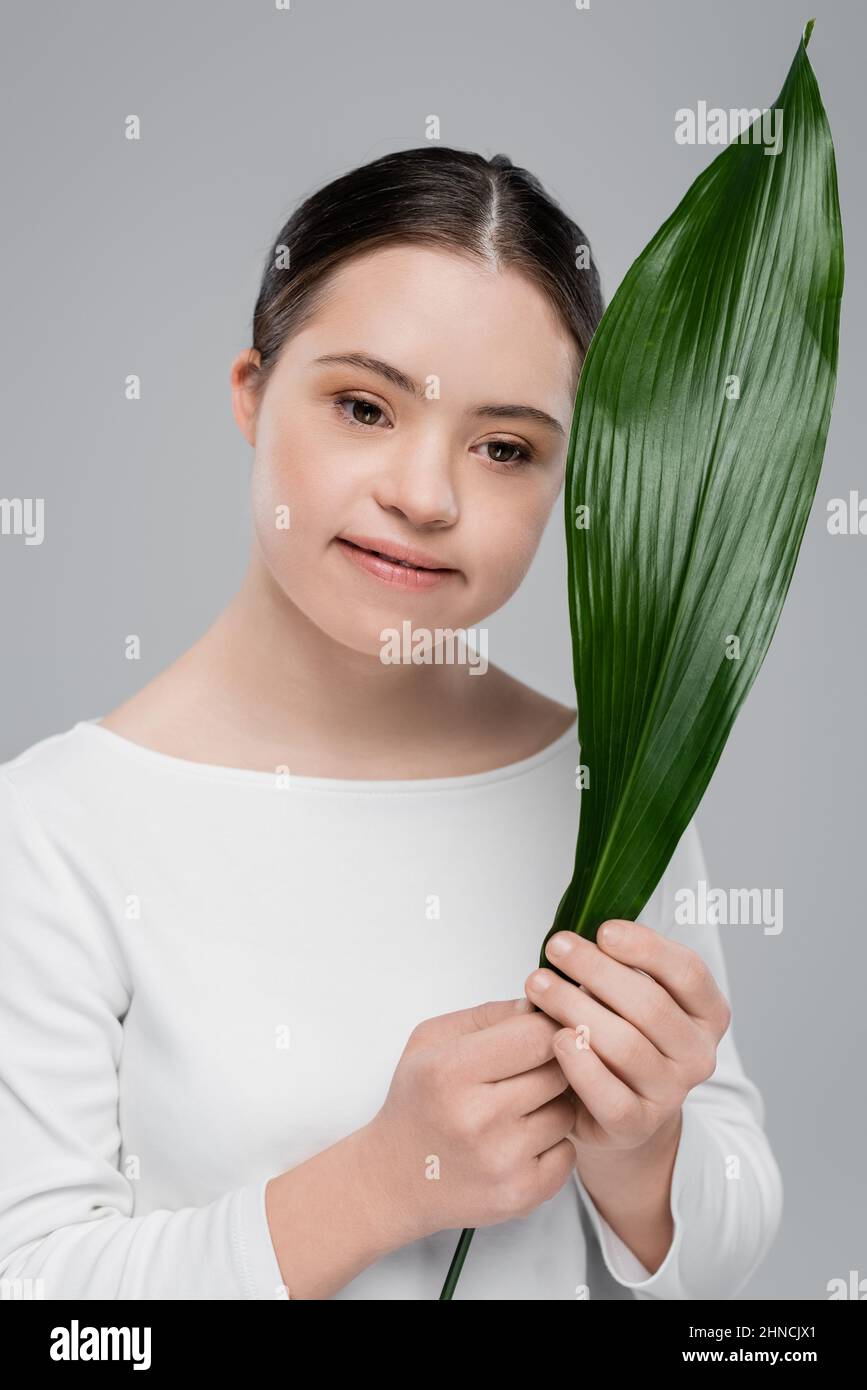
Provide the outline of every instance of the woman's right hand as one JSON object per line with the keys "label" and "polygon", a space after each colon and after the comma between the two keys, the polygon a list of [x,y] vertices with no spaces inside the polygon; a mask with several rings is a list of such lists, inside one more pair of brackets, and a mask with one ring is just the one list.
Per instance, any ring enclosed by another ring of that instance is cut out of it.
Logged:
{"label": "woman's right hand", "polygon": [[425,1020],[413,1030],[395,1070],[385,1102],[375,1117],[353,1137],[361,1144],[366,1182],[379,1187],[400,1245],[446,1228],[476,1228],[524,1217],[561,1190],[575,1165],[576,1152],[568,1136],[575,1122],[574,1095],[553,1053],[552,1039],[562,1026],[521,998],[487,1003]]}

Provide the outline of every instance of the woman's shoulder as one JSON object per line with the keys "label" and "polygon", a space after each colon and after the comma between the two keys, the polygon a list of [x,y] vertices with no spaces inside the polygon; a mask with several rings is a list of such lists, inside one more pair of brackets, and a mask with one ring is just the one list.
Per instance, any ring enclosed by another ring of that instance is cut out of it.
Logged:
{"label": "woman's shoulder", "polygon": [[62,786],[66,777],[82,766],[82,745],[78,733],[89,721],[81,720],[63,729],[37,738],[0,763],[0,783],[24,796],[41,788],[47,791]]}
{"label": "woman's shoulder", "polygon": [[21,800],[47,804],[54,801],[83,798],[89,788],[96,790],[97,785],[114,775],[114,763],[105,756],[106,745],[93,730],[105,728],[133,742],[147,744],[152,730],[165,722],[165,711],[171,707],[171,701],[163,698],[165,686],[170,696],[173,688],[166,679],[167,673],[160,674],[109,712],[77,720],[65,728],[39,737],[0,764],[0,784],[6,784],[8,801],[12,796],[12,789],[18,792]]}
{"label": "woman's shoulder", "polygon": [[92,791],[94,779],[83,729],[87,727],[86,720],[37,739],[0,763],[0,854],[7,879],[18,873],[38,878],[46,876],[48,861],[54,859],[56,843],[69,841],[82,818],[84,805]]}

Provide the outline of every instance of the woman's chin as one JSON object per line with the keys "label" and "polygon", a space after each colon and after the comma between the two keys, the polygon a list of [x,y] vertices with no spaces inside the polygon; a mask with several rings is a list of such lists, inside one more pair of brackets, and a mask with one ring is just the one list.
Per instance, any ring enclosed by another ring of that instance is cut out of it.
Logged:
{"label": "woman's chin", "polygon": [[395,612],[384,606],[374,615],[369,610],[353,614],[345,609],[331,621],[323,615],[316,621],[321,630],[345,647],[361,655],[373,657],[382,664],[410,666],[451,664],[462,661],[462,639],[468,628],[456,620],[450,620],[448,615],[409,613],[405,610]]}

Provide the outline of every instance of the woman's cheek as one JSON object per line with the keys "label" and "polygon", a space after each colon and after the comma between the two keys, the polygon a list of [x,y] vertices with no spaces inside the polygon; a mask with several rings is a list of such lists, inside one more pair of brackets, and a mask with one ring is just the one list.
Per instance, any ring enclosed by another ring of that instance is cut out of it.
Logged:
{"label": "woman's cheek", "polygon": [[490,534],[497,539],[497,549],[488,558],[487,571],[490,577],[489,586],[496,595],[498,604],[504,604],[518,589],[529,569],[539,543],[547,515],[543,517],[522,518],[517,525],[513,517],[509,517],[509,524],[503,522],[498,529],[492,526]]}
{"label": "woman's cheek", "polygon": [[300,542],[303,546],[306,507],[303,492],[298,485],[298,480],[289,469],[268,464],[264,459],[257,457],[251,487],[251,504],[253,527],[262,556],[280,587],[288,593],[291,586],[294,565]]}
{"label": "woman's cheek", "polygon": [[290,539],[303,543],[317,535],[317,526],[326,524],[320,518],[329,511],[327,478],[323,470],[316,468],[309,455],[296,448],[279,447],[269,448],[266,442],[256,453],[251,484],[251,508],[260,539],[272,554],[276,535],[281,550],[285,550]]}

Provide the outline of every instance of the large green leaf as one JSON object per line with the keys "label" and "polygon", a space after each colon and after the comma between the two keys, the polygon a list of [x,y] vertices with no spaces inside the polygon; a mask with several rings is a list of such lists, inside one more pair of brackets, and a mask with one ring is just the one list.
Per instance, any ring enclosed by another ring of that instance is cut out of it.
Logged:
{"label": "large green leaf", "polygon": [[[607,917],[635,919],[647,904],[708,784],[739,710],[761,666],[782,609],[819,478],[835,386],[843,255],[834,155],[828,123],[806,50],[813,21],[809,22],[775,107],[782,111],[782,142],[778,154],[750,138],[730,143],[699,178],[630,269],[604,315],[588,351],[577,394],[567,457],[565,500],[570,612],[581,759],[590,781],[582,791],[574,873],[548,933],[569,928],[591,939]],[[586,530],[575,525],[581,505],[588,508]]]}
{"label": "large green leaf", "polygon": [[[570,928],[591,939],[607,917],[636,918],[652,895],[711,778],[731,728],[767,652],[789,585],[818,481],[834,393],[843,274],[843,250],[833,145],[807,50],[810,20],[774,109],[782,111],[782,141],[775,155],[750,132],[729,145],[691,187],[681,203],[631,267],[599,324],[582,369],[568,446],[565,493],[569,599],[581,760],[590,774],[581,796],[575,867],[540,953],[540,964],[556,971],[543,949],[553,932]],[[460,1238],[440,1298],[451,1299],[474,1232],[467,1228]],[[576,513],[588,508],[589,526],[576,528]]]}

